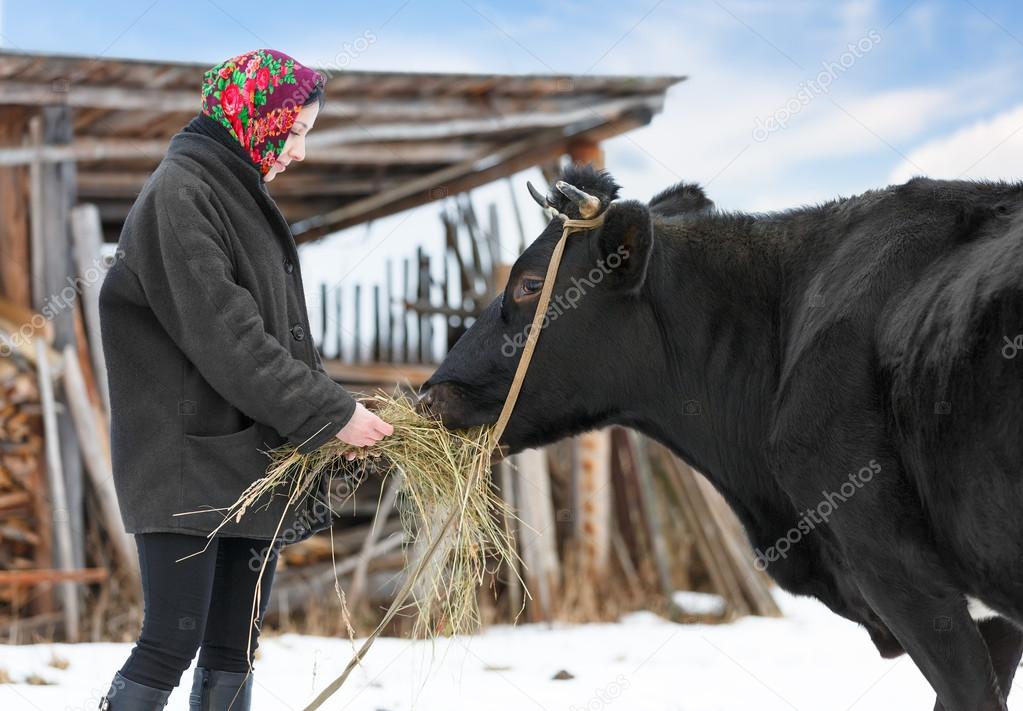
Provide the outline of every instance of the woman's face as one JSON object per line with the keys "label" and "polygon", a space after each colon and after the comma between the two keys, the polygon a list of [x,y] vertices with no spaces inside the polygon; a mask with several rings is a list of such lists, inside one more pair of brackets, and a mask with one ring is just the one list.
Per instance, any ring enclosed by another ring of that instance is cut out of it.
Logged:
{"label": "woman's face", "polygon": [[319,103],[315,101],[310,104],[302,107],[296,118],[280,155],[275,163],[263,177],[264,182],[270,182],[277,174],[286,170],[292,161],[302,161],[305,156],[305,137],[312,128],[319,110]]}

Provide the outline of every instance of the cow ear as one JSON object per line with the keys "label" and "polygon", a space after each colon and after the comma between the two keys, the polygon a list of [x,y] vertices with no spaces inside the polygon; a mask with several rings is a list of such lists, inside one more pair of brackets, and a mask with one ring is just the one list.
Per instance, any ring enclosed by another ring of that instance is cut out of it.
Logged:
{"label": "cow ear", "polygon": [[653,244],[653,235],[650,212],[646,205],[636,200],[614,202],[610,205],[598,235],[598,246],[607,276],[605,282],[614,288],[635,292],[643,284]]}

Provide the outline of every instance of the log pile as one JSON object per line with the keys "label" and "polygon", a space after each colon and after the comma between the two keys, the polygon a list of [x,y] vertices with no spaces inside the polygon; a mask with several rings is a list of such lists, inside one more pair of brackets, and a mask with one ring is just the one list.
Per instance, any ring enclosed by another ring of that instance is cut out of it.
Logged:
{"label": "log pile", "polygon": [[[49,513],[44,496],[46,490],[43,463],[40,399],[35,377],[27,361],[13,358],[0,359],[0,571],[11,577],[29,570],[49,567],[51,546]],[[44,594],[32,599],[20,585],[0,586],[0,624],[18,612],[51,612],[53,600]]]}

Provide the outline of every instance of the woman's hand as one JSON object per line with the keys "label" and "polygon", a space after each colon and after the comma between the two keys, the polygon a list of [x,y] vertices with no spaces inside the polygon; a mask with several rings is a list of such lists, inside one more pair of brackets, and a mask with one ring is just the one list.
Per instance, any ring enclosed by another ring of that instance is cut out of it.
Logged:
{"label": "woman's hand", "polygon": [[[358,447],[369,447],[384,437],[393,434],[393,426],[370,411],[361,403],[357,403],[356,409],[349,421],[335,436],[343,442]],[[350,450],[345,456],[349,461],[355,458],[356,453]]]}

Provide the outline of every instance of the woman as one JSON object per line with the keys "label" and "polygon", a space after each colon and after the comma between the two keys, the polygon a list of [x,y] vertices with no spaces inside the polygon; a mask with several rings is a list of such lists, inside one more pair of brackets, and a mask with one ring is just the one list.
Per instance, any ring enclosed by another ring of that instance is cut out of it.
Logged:
{"label": "woman", "polygon": [[[123,226],[115,261],[106,275],[100,294],[100,323],[110,388],[112,458],[120,511],[127,531],[134,534],[139,556],[145,612],[139,639],[99,707],[127,711],[160,710],[199,651],[189,709],[249,709],[253,679],[250,665],[269,594],[279,547],[329,525],[329,510],[312,517],[308,498],[297,510],[286,510],[285,496],[276,496],[223,525],[210,541],[205,536],[223,522],[221,511],[266,470],[269,460],[263,451],[290,442],[305,454],[334,437],[356,446],[368,446],[394,431],[325,374],[311,337],[296,245],[265,184],[305,156],[305,141],[323,102],[323,75],[274,50],[256,50],[225,61],[203,74],[201,112],[171,140],[166,156],[140,192]],[[258,580],[261,604],[254,622],[252,604]]]}

